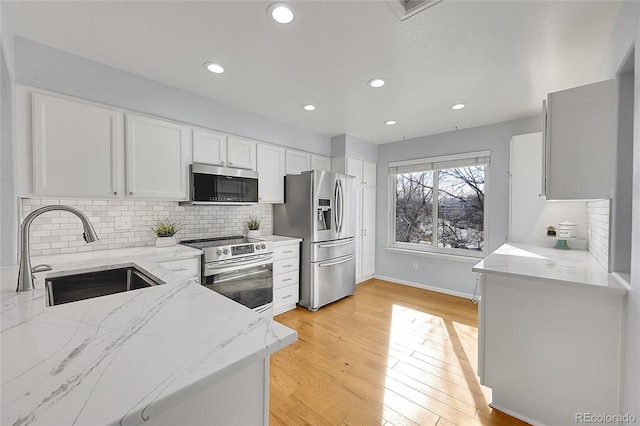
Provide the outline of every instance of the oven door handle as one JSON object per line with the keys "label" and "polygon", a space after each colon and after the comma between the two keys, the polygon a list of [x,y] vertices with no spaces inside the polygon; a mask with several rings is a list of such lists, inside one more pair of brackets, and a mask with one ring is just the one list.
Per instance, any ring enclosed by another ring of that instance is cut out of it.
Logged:
{"label": "oven door handle", "polygon": [[332,262],[320,263],[317,265],[320,267],[325,267],[332,266],[344,263],[346,263],[354,259],[355,257],[356,256],[352,255],[347,258],[342,260]]}
{"label": "oven door handle", "polygon": [[272,259],[272,253],[268,255],[263,255],[258,258],[253,258],[250,260],[244,260],[228,261],[222,264],[217,264],[211,263],[207,265],[207,269],[211,270],[220,269],[225,269],[228,267],[234,267],[239,266],[252,265],[258,263],[267,261]]}
{"label": "oven door handle", "polygon": [[219,284],[226,282],[233,281],[243,278],[249,277],[251,276],[260,274],[265,273],[265,270],[259,270],[239,275],[232,275],[234,276],[228,278],[218,279],[214,283]]}

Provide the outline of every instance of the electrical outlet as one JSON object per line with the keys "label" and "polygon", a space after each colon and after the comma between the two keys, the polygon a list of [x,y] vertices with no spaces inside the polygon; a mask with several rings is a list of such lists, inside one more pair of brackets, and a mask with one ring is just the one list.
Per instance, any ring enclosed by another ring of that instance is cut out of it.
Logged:
{"label": "electrical outlet", "polygon": [[132,225],[131,217],[129,216],[118,216],[116,217],[115,218],[115,224],[114,226],[116,231],[121,230],[126,230],[131,229]]}
{"label": "electrical outlet", "polygon": [[413,262],[412,267],[413,270],[418,270],[419,266],[418,267],[418,262]]}

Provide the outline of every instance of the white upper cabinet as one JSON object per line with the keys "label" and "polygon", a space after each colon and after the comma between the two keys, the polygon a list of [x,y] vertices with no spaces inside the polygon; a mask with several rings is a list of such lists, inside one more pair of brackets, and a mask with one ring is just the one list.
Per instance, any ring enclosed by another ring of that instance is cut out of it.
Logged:
{"label": "white upper cabinet", "polygon": [[257,147],[257,169],[259,178],[258,183],[258,199],[260,203],[284,203],[284,186],[285,164],[285,149],[276,146],[259,143]]}
{"label": "white upper cabinet", "polygon": [[310,165],[312,170],[331,171],[331,158],[314,154],[311,154]]}
{"label": "white upper cabinet", "polygon": [[193,162],[209,164],[224,167],[231,167],[252,170],[256,171],[256,141],[203,129],[194,129],[193,134]]}
{"label": "white upper cabinet", "polygon": [[375,187],[376,185],[376,164],[363,160],[347,157],[346,160],[346,174],[351,175],[356,177],[356,184],[364,186]]}
{"label": "white upper cabinet", "polygon": [[33,117],[33,195],[50,196],[67,196],[111,198],[118,196],[118,189],[120,168],[118,155],[121,148],[121,139],[119,135],[119,113],[115,110],[46,95],[34,93],[32,97]]}
{"label": "white upper cabinet", "polygon": [[193,129],[193,162],[199,163],[203,163],[221,166],[226,166],[227,150],[227,137],[225,134],[199,129]]}
{"label": "white upper cabinet", "polygon": [[301,151],[286,149],[286,174],[300,174],[301,172],[311,170],[311,153]]}
{"label": "white upper cabinet", "polygon": [[609,80],[549,94],[543,120],[545,124],[544,139],[544,149],[543,194],[550,200],[591,199],[607,199],[611,197],[611,180],[615,130],[614,121],[615,111],[614,80]]}
{"label": "white upper cabinet", "polygon": [[130,114],[126,114],[126,173],[127,195],[139,198],[178,200],[187,200],[188,192],[189,135],[189,127],[157,119]]}
{"label": "white upper cabinet", "polygon": [[256,160],[256,141],[233,136],[227,136],[227,165],[230,167],[246,169],[255,171],[257,163]]}

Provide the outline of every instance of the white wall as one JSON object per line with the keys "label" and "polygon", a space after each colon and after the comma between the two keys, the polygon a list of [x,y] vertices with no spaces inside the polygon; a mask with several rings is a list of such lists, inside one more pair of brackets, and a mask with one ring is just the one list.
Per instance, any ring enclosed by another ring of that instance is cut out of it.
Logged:
{"label": "white wall", "polygon": [[[388,166],[389,162],[482,150],[491,150],[488,203],[489,225],[485,243],[489,253],[504,243],[508,236],[509,210],[509,181],[508,177],[510,153],[509,146],[512,136],[540,131],[541,127],[541,117],[531,117],[451,132],[380,145],[378,149],[377,178],[376,276],[389,278],[397,281],[411,283],[425,287],[434,287],[453,294],[470,295],[474,294],[476,274],[471,271],[473,263],[434,257],[393,253],[385,250],[388,239]],[[418,271],[412,269],[413,261],[418,263]]]}
{"label": "white wall", "polygon": [[635,45],[634,107],[633,152],[632,228],[630,290],[627,300],[626,317],[625,354],[623,376],[624,380],[622,413],[630,413],[640,419],[640,118],[640,61],[640,3],[635,1],[626,1],[622,5],[618,20],[614,29],[607,52],[602,62],[602,66],[599,75],[593,80],[600,80],[614,78],[631,47]]}
{"label": "white wall", "polygon": [[18,210],[16,184],[14,179],[16,167],[16,152],[14,142],[15,129],[14,122],[15,111],[14,92],[14,49],[12,36],[5,11],[5,2],[0,2],[0,149],[0,266],[4,266],[17,263],[17,239],[18,221],[17,214]]}
{"label": "white wall", "polygon": [[330,137],[318,134],[239,109],[163,84],[59,50],[19,37],[15,37],[16,67],[16,82],[127,109],[167,118],[281,145],[329,156],[331,151]]}

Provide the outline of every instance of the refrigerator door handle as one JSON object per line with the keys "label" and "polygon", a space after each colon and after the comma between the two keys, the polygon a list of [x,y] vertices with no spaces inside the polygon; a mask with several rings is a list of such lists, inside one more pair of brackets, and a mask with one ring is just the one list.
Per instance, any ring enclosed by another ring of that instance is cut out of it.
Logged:
{"label": "refrigerator door handle", "polygon": [[338,232],[342,232],[343,225],[344,207],[344,195],[342,187],[342,182],[339,178],[337,181],[339,190],[339,202],[340,200],[339,207],[340,220],[339,223]]}
{"label": "refrigerator door handle", "polygon": [[339,180],[335,180],[334,199],[334,203],[333,207],[334,215],[334,220],[336,231],[336,232],[340,232],[340,227],[338,210],[339,196]]}
{"label": "refrigerator door handle", "polygon": [[354,259],[355,257],[356,256],[352,255],[348,257],[348,258],[337,261],[331,262],[319,263],[318,266],[321,267],[325,267],[332,266],[344,263],[346,263]]}
{"label": "refrigerator door handle", "polygon": [[318,247],[321,248],[331,248],[346,245],[353,243],[353,238],[351,238],[346,241],[342,241],[337,243],[323,244],[319,244]]}

